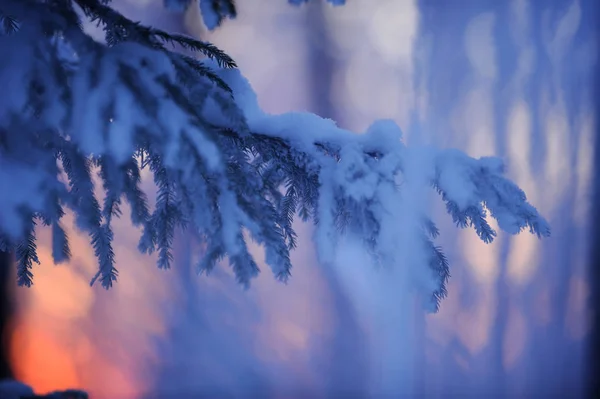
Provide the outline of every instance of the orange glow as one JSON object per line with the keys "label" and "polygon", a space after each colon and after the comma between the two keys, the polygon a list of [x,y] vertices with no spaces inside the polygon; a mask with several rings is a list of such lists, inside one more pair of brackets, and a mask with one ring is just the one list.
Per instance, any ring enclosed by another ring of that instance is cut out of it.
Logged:
{"label": "orange glow", "polygon": [[[88,282],[95,269],[95,260],[85,240],[69,224],[65,225],[71,238],[73,261],[69,264],[54,266],[50,255],[48,231],[40,230],[38,248],[41,265],[34,270],[35,283],[32,288],[18,291],[21,302],[21,316],[12,344],[17,376],[39,392],[78,387],[85,388],[94,397],[140,398],[154,384],[146,366],[158,365],[161,361],[154,348],[153,339],[165,336],[167,330],[160,309],[160,302],[177,303],[182,299],[176,278],[165,279],[165,274],[176,271],[157,271],[154,259],[134,251],[137,232],[128,223],[128,209],[124,208],[123,218],[115,222],[115,251],[120,270],[120,282],[108,293],[98,287],[90,288]],[[249,337],[246,344],[259,361],[270,365],[285,364],[305,386],[315,386],[317,377],[309,366],[310,357],[306,350],[314,335],[328,336],[328,293],[315,263],[313,251],[294,252],[293,261],[297,268],[293,281],[286,285],[275,282],[267,267],[248,292],[238,290],[211,276],[198,277],[199,288],[210,294],[211,301],[224,301],[233,305],[236,310],[219,316],[220,322],[234,330],[240,330],[241,315],[247,307],[258,307],[265,315],[264,322],[251,325],[251,330],[238,332]],[[252,247],[251,251],[260,262],[262,256],[261,248]],[[300,240],[302,246],[310,243],[310,232],[306,232],[307,237]],[[286,298],[282,301],[274,301],[273,297]],[[66,221],[73,221],[68,215]]]}
{"label": "orange glow", "polygon": [[24,321],[15,329],[12,347],[13,362],[17,377],[31,385],[38,392],[46,392],[61,389],[77,388],[82,385],[77,373],[76,367],[67,348],[57,343],[52,335],[44,332],[43,326],[33,325]]}
{"label": "orange glow", "polygon": [[[29,289],[21,289],[17,292],[20,303],[20,315],[12,342],[12,350],[17,378],[31,385],[38,392],[72,388],[84,388],[95,397],[123,397],[135,399],[143,393],[145,382],[140,380],[139,374],[142,368],[135,365],[148,348],[147,338],[142,338],[127,347],[127,354],[109,359],[105,353],[107,347],[115,354],[124,350],[120,340],[131,340],[126,329],[131,328],[132,314],[144,335],[159,334],[164,330],[162,323],[151,310],[139,302],[147,301],[150,293],[160,300],[162,295],[155,276],[151,273],[130,278],[138,268],[153,262],[152,258],[131,251],[129,247],[134,247],[135,229],[127,225],[129,215],[125,212],[123,220],[119,220],[115,225],[118,231],[115,246],[116,255],[122,265],[120,288],[115,288],[109,295],[99,287],[90,288],[89,281],[96,267],[96,262],[86,237],[73,228],[71,214],[65,216],[65,227],[69,236],[73,259],[69,264],[54,265],[49,247],[50,236],[47,229],[38,229],[38,255],[41,265],[34,268],[34,286]],[[111,307],[111,318],[105,326],[97,311],[108,311]]]}

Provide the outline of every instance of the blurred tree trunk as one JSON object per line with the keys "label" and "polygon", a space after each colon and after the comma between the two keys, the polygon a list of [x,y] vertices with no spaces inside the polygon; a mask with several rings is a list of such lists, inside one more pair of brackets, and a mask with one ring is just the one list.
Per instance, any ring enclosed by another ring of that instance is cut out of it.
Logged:
{"label": "blurred tree trunk", "polygon": [[[368,355],[366,351],[366,340],[357,319],[352,301],[344,290],[335,271],[328,265],[324,265],[321,270],[332,296],[332,307],[335,330],[332,342],[328,349],[327,359],[324,364],[327,368],[326,372],[331,376],[328,382],[328,396],[334,397],[346,395],[350,397],[366,397],[368,369]],[[323,1],[314,1],[307,4],[306,21],[308,56],[307,62],[310,103],[311,111],[322,117],[332,119],[339,124],[343,122],[343,118],[332,101],[332,93],[334,74],[336,70],[336,60],[333,55],[333,46],[330,31],[336,27],[326,20],[324,8],[331,6]]]}
{"label": "blurred tree trunk", "polygon": [[10,338],[12,326],[12,321],[14,314],[13,303],[13,290],[10,289],[11,277],[12,257],[10,253],[0,251],[0,380],[7,379],[12,379],[14,376],[10,361]]}
{"label": "blurred tree trunk", "polygon": [[[587,385],[589,398],[600,398],[600,292],[600,246],[596,244],[598,240],[597,233],[591,233],[597,238],[592,238],[591,246],[592,252],[590,255],[589,276],[591,280],[591,293],[589,305],[592,311],[592,324],[591,333],[588,340],[590,344],[587,361]],[[592,173],[593,178],[594,190],[591,228],[596,230],[600,223],[600,125],[596,124],[596,139],[594,159],[594,173]],[[596,82],[595,105],[598,114],[600,114],[600,79]]]}

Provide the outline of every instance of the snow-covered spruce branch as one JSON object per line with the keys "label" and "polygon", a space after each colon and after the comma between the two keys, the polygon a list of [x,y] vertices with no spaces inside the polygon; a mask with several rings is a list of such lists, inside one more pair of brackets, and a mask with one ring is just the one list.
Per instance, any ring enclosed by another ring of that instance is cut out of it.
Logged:
{"label": "snow-covered spruce branch", "polygon": [[[414,195],[426,185],[439,191],[453,220],[461,227],[472,226],[483,241],[491,242],[496,234],[485,219],[488,211],[502,229],[514,234],[526,229],[540,236],[549,235],[549,227],[518,187],[503,176],[502,162],[495,158],[472,159],[460,151],[405,147],[399,127],[391,121],[378,121],[360,136],[340,128],[332,121],[305,112],[270,116],[261,110],[252,89],[227,55],[213,46],[134,23],[97,0],[5,1],[0,15],[10,17],[17,27],[0,37],[0,45],[6,60],[0,66],[0,80],[7,94],[0,99],[0,182],[14,190],[0,197],[0,246],[17,253],[19,285],[32,285],[32,265],[37,262],[35,232],[36,220],[52,228],[53,260],[64,263],[70,256],[69,242],[61,223],[65,206],[74,212],[78,228],[88,233],[99,264],[97,278],[106,289],[118,278],[113,247],[112,217],[119,217],[123,197],[131,205],[131,223],[144,229],[138,249],[147,253],[158,252],[158,267],[169,268],[172,260],[171,249],[176,228],[193,228],[206,247],[197,270],[208,273],[220,259],[228,258],[238,281],[246,287],[260,270],[247,248],[246,236],[264,246],[267,263],[278,280],[286,281],[291,273],[290,251],[297,245],[293,224],[295,214],[316,224],[316,242],[321,263],[332,262],[338,238],[345,233],[360,238],[378,266],[386,268],[404,267],[427,298],[426,307],[434,312],[445,295],[449,271],[447,259],[433,241],[439,232]],[[89,19],[100,22],[105,29],[107,45],[95,42],[83,32],[75,3]],[[140,185],[140,167],[149,167],[159,193],[152,209]],[[163,43],[176,42],[213,59],[202,61],[167,49]],[[106,196],[100,200],[95,197],[93,174],[97,172]],[[409,257],[399,249],[398,240],[406,241],[414,256]]]}
{"label": "snow-covered spruce branch", "polygon": [[[221,133],[255,156],[254,162],[264,169],[263,178],[272,188],[287,187],[284,195],[277,189],[269,191],[271,201],[281,204],[282,226],[293,246],[292,214],[297,210],[304,220],[313,219],[318,226],[316,242],[322,262],[331,261],[338,236],[344,232],[359,235],[380,266],[392,267],[399,262],[396,238],[402,235],[398,225],[414,223],[408,230],[418,236],[424,257],[419,260],[429,267],[434,283],[420,281],[431,291],[431,309],[437,309],[440,299],[446,295],[445,285],[449,276],[448,263],[442,252],[431,241],[439,235],[436,225],[415,206],[410,211],[420,213],[409,219],[395,211],[406,205],[405,191],[418,188],[418,180],[435,189],[441,196],[448,212],[458,227],[472,226],[483,241],[489,244],[497,234],[486,219],[487,212],[496,219],[500,228],[514,235],[526,229],[540,237],[551,234],[548,224],[527,201],[524,192],[504,176],[504,166],[500,159],[492,157],[474,159],[457,150],[441,150],[433,148],[413,149],[402,145],[400,128],[393,122],[386,120],[376,122],[361,136],[336,127],[335,122],[307,113],[291,113],[280,115],[268,115],[262,112],[248,83],[237,71],[219,69],[220,75],[234,91],[234,96],[245,113],[251,134],[237,138],[234,129],[221,129]],[[398,187],[399,178],[409,183],[403,187]]]}

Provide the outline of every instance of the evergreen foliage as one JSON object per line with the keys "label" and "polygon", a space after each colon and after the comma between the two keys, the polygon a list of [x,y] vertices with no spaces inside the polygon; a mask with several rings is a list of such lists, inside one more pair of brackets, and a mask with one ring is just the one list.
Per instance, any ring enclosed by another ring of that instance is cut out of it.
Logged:
{"label": "evergreen foliage", "polygon": [[[123,199],[131,206],[131,223],[144,229],[138,247],[144,253],[157,252],[159,268],[171,267],[174,232],[179,228],[193,228],[207,250],[196,268],[206,274],[220,261],[227,258],[239,283],[247,287],[260,270],[247,248],[247,236],[265,247],[266,261],[277,279],[286,282],[291,274],[290,251],[296,247],[295,216],[314,222],[320,261],[331,262],[337,241],[342,233],[360,237],[378,265],[391,268],[408,261],[398,251],[398,237],[411,240],[420,255],[409,260],[415,283],[429,299],[425,307],[435,312],[445,294],[449,271],[448,261],[433,241],[439,233],[434,223],[423,214],[406,214],[411,189],[423,181],[439,192],[457,227],[472,227],[483,241],[490,242],[497,236],[485,217],[489,213],[502,229],[514,235],[525,229],[541,237],[551,233],[548,225],[516,185],[503,176],[503,163],[495,158],[472,159],[458,150],[413,149],[403,144],[400,129],[392,121],[377,121],[361,136],[339,128],[333,122],[308,113],[269,115],[260,110],[254,93],[229,56],[213,45],[181,35],[171,34],[128,19],[110,7],[110,0],[1,0],[0,5],[0,48],[4,57],[0,65],[0,82],[5,90],[0,100],[0,181],[7,192],[0,196],[0,249],[16,252],[19,285],[31,286],[33,263],[39,263],[36,253],[35,227],[38,222],[51,227],[54,262],[67,262],[72,254],[61,221],[67,207],[75,214],[77,227],[88,234],[100,267],[92,280],[109,289],[117,278],[113,243],[112,218],[120,216]],[[214,27],[236,13],[233,0],[201,0],[207,27]],[[141,170],[148,167],[159,193],[152,207],[140,186]],[[104,29],[106,44],[96,42],[82,30],[82,17],[94,21]],[[94,173],[103,185],[104,199],[94,195]],[[198,59],[173,51],[174,44],[196,52]],[[188,1],[167,1],[169,6],[186,6]],[[206,17],[209,7],[216,16]]]}

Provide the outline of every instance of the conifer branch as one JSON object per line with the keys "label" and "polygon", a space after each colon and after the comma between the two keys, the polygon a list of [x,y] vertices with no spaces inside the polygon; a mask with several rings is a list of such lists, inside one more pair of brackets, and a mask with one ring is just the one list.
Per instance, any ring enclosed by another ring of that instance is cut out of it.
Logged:
{"label": "conifer branch", "polygon": [[[0,24],[9,16],[21,25],[9,36],[0,36],[0,44],[6,61],[0,67],[0,82],[21,81],[23,87],[7,92],[0,127],[0,163],[11,162],[10,169],[30,185],[30,195],[9,201],[7,208],[20,224],[16,229],[0,217],[0,248],[17,251],[19,284],[32,285],[32,264],[37,262],[33,219],[37,218],[53,230],[53,258],[58,264],[71,258],[68,238],[60,223],[66,206],[74,212],[77,227],[89,235],[99,267],[90,284],[98,280],[108,289],[118,278],[113,245],[112,219],[120,216],[124,198],[131,207],[131,223],[143,229],[138,248],[143,253],[158,253],[158,267],[168,269],[172,264],[175,229],[193,229],[207,253],[196,267],[200,273],[209,273],[220,260],[228,260],[238,282],[247,287],[260,270],[249,251],[246,236],[265,248],[266,262],[276,279],[285,282],[291,275],[290,251],[298,244],[293,224],[297,216],[316,225],[318,259],[331,263],[340,236],[356,235],[375,265],[393,267],[401,261],[395,241],[397,224],[414,232],[414,250],[419,252],[425,273],[411,277],[427,299],[426,308],[435,312],[446,293],[449,270],[448,261],[433,241],[440,233],[434,223],[418,208],[410,221],[392,208],[402,206],[404,192],[411,189],[411,169],[405,166],[413,150],[402,143],[400,128],[388,121],[375,122],[364,135],[356,135],[312,114],[295,113],[273,116],[261,111],[254,94],[230,57],[215,46],[180,35],[174,35],[129,20],[99,0],[58,0],[51,2],[6,0],[0,8]],[[459,151],[430,149],[431,163],[423,167],[423,184],[429,183],[440,195],[458,228],[471,227],[484,242],[490,243],[497,235],[486,217],[496,218],[501,229],[514,235],[526,229],[540,237],[550,235],[549,226],[517,186],[505,177],[502,164],[496,159],[474,159]],[[83,32],[72,4],[79,4],[88,18],[103,25],[107,45],[97,43]],[[151,172],[158,194],[152,211],[141,185],[141,168]],[[191,50],[209,58],[202,61],[166,48],[167,44]],[[105,196],[101,202],[94,194],[93,171],[98,171]],[[468,189],[468,195],[457,194],[455,182]],[[0,179],[8,177],[0,167]]]}

